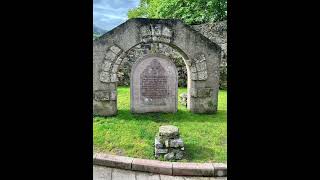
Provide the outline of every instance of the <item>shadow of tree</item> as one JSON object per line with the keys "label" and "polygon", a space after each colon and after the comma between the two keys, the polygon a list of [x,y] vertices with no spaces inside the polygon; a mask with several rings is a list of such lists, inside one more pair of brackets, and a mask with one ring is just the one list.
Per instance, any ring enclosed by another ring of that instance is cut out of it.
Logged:
{"label": "shadow of tree", "polygon": [[131,113],[131,111],[127,109],[118,109],[118,114],[114,116],[118,119],[123,120],[127,120],[138,121],[147,120],[152,121],[158,123],[163,123],[175,121],[184,122],[207,122],[212,121],[224,123],[226,120],[227,113],[226,110],[218,110],[217,113],[213,114],[197,114],[186,111],[181,110],[176,113],[149,113],[139,114]]}

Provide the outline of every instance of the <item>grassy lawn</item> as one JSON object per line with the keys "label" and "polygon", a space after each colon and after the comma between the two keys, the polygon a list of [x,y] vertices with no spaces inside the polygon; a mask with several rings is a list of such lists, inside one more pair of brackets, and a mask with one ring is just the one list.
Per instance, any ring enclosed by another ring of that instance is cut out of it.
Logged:
{"label": "grassy lawn", "polygon": [[[227,157],[226,139],[227,137],[227,91],[219,91],[219,101],[217,114],[210,115],[192,114],[183,106],[179,104],[177,114],[158,113],[138,115],[130,113],[130,87],[118,87],[118,115],[113,117],[94,117],[93,132],[94,130],[94,151],[147,159],[154,159],[154,138],[160,126],[168,124],[178,126],[185,145],[185,158],[180,162],[227,162]],[[179,88],[179,94],[188,90],[185,88]]]}

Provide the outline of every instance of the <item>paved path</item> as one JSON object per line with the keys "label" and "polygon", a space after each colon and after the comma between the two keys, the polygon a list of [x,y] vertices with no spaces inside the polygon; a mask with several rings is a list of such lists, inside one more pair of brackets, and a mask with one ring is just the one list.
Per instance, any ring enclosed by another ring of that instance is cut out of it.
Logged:
{"label": "paved path", "polygon": [[155,174],[142,172],[126,170],[111,168],[99,166],[93,166],[93,180],[227,180],[227,178],[223,178],[203,177],[191,177],[175,176],[171,176]]}

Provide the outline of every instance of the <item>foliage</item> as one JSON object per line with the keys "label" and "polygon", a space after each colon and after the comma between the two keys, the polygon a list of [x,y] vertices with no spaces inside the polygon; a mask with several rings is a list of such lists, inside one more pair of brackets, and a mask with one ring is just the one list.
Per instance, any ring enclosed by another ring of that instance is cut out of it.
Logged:
{"label": "foliage", "polygon": [[[185,157],[182,162],[227,162],[227,149],[226,145],[227,133],[227,91],[219,91],[218,111],[217,114],[194,114],[189,112],[186,107],[180,104],[178,106],[178,112],[174,114],[168,113],[131,114],[130,110],[130,87],[118,87],[118,112],[117,116],[109,117],[94,117],[93,129],[94,151],[147,159],[154,159],[154,138],[160,126],[169,124],[178,126],[185,145]],[[187,88],[179,88],[179,94],[187,92]]]}
{"label": "foliage", "polygon": [[93,33],[93,40],[94,40],[102,35],[95,33]]}
{"label": "foliage", "polygon": [[128,14],[128,18],[136,18],[140,17],[145,18],[175,19],[179,19],[183,21],[188,24],[199,24],[208,22],[213,21],[219,21],[227,19],[227,0],[140,0],[140,3],[138,7],[133,9],[129,10]]}

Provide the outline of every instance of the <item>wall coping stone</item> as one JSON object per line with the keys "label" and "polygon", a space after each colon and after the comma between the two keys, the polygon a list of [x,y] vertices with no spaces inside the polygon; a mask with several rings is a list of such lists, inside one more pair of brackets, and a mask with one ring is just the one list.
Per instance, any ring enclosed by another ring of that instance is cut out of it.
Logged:
{"label": "wall coping stone", "polygon": [[127,157],[123,156],[112,155],[101,153],[94,153],[93,158],[93,165],[97,165],[115,168],[131,170],[136,171],[149,172],[159,174],[179,176],[194,176],[215,177],[227,177],[227,164],[221,163],[196,163],[174,162],[163,161],[144,159]]}

